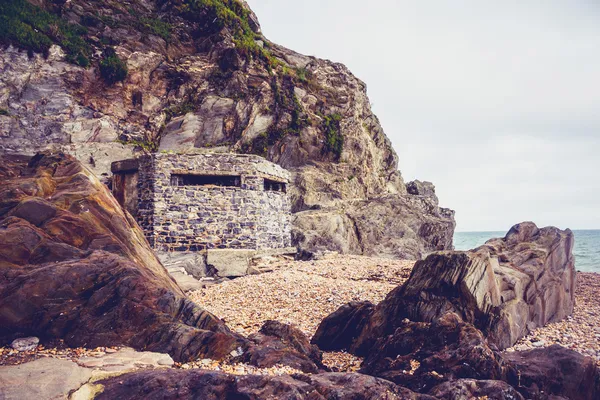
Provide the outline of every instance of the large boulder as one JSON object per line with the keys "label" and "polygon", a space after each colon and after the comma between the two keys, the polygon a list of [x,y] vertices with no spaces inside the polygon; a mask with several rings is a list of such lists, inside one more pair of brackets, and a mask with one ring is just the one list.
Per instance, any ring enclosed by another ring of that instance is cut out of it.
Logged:
{"label": "large boulder", "polygon": [[186,297],[154,255],[137,224],[124,212],[105,186],[89,171],[73,158],[62,154],[41,154],[34,157],[3,157],[0,163],[0,300],[0,342],[7,343],[18,337],[36,336],[44,340],[62,338],[70,347],[126,345],[139,349],[169,353],[177,360],[186,360],[200,356],[222,358],[246,342],[240,336],[232,333],[221,320],[201,309]]}
{"label": "large boulder", "polygon": [[482,333],[470,324],[462,322],[456,314],[449,313],[432,323],[403,321],[393,334],[380,337],[368,353],[362,365],[360,372],[386,379],[415,391],[426,393],[438,384],[464,378],[481,379],[499,379],[503,377],[502,360],[489,346]]}
{"label": "large boulder", "polygon": [[562,231],[553,227],[538,229],[531,221],[514,226],[504,238],[490,240],[484,245],[474,250],[462,252],[455,251],[435,253],[416,263],[410,277],[405,284],[393,290],[376,308],[352,347],[358,353],[365,354],[377,338],[393,333],[404,317],[414,321],[431,322],[449,312],[455,313],[484,332],[491,343],[502,349],[512,346],[516,341],[536,328],[551,322],[559,321],[572,313],[574,305],[575,283],[576,274],[574,266],[573,247],[573,233],[569,230]]}
{"label": "large boulder", "polygon": [[168,370],[164,371],[143,371],[124,375],[99,382],[103,387],[96,400],[120,399],[124,400],[145,398],[169,400],[187,398],[192,399],[246,399],[250,400],[269,399],[295,400],[306,399],[322,400],[329,399],[345,399],[349,400],[378,399],[435,400],[432,396],[418,394],[387,381],[356,373],[328,373],[312,375],[301,375],[265,376],[254,375],[236,376],[223,373],[199,370],[192,371]]}
{"label": "large boulder", "polygon": [[314,345],[312,345],[306,335],[296,327],[292,325],[287,325],[277,321],[269,320],[263,325],[258,333],[249,336],[249,342],[242,355],[232,361],[239,362],[243,362],[255,365],[261,368],[268,368],[276,366],[278,364],[286,365],[298,370],[308,373],[316,373],[320,370],[326,369],[322,363],[322,352]]}

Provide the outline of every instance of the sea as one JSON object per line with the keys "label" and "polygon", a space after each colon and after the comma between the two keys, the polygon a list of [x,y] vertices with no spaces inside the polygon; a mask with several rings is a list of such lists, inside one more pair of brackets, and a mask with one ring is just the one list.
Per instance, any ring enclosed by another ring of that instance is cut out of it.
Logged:
{"label": "sea", "polygon": [[[575,238],[575,243],[574,250],[576,270],[586,272],[595,272],[600,273],[600,230],[573,230]],[[469,250],[484,244],[488,240],[492,238],[504,237],[507,232],[455,232],[454,237],[454,245],[456,250]]]}

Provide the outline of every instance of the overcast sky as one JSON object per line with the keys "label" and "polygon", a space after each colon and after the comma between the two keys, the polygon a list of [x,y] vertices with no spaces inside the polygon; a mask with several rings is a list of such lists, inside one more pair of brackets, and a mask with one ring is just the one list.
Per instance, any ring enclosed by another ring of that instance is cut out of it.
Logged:
{"label": "overcast sky", "polygon": [[433,181],[442,205],[456,210],[457,231],[506,230],[519,221],[532,220],[539,225],[555,225],[562,228],[583,229],[600,228],[600,50],[600,4],[595,0],[529,1],[393,0],[248,0],[258,16],[265,34],[270,40],[303,53],[344,63],[368,86],[368,93],[374,109],[400,157],[399,167],[406,181],[416,179]]}

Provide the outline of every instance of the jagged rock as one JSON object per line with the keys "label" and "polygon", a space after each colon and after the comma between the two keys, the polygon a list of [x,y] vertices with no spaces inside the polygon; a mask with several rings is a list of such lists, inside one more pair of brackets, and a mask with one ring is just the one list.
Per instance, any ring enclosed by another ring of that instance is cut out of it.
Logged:
{"label": "jagged rock", "polygon": [[219,399],[240,398],[254,400],[271,398],[284,400],[301,399],[345,399],[349,400],[370,399],[380,399],[433,400],[434,398],[427,395],[421,395],[384,380],[357,373],[328,373],[309,375],[260,376],[256,375],[235,376],[219,372],[212,372],[199,370],[191,371],[166,370],[137,372],[102,381],[103,390],[96,398],[97,400],[120,399],[159,398],[164,400],[186,398],[210,398]]}
{"label": "jagged rock", "polygon": [[301,250],[316,253],[328,251],[384,257],[408,259],[419,259],[434,251],[453,249],[452,240],[455,224],[453,211],[441,208],[429,197],[406,194],[394,194],[362,201],[350,202],[343,207],[343,211],[336,209],[322,209],[305,211],[294,214],[293,223],[292,240]]}
{"label": "jagged rock", "polygon": [[524,397],[515,389],[504,381],[492,380],[462,379],[444,383],[432,389],[429,394],[439,399],[446,400],[472,399],[507,400],[524,400]]}
{"label": "jagged rock", "polygon": [[243,355],[238,358],[239,361],[255,365],[261,368],[268,368],[280,364],[286,365],[301,371],[309,373],[315,373],[325,368],[322,363],[322,354],[316,346],[310,344],[309,340],[298,328],[275,321],[267,321],[257,334],[251,335],[249,339],[251,343],[245,350]]}
{"label": "jagged rock", "polygon": [[187,299],[152,252],[139,227],[121,208],[105,186],[88,170],[71,157],[60,154],[41,154],[34,157],[3,157],[0,166],[0,331],[0,341],[7,342],[19,337],[35,335],[43,340],[61,338],[69,345],[90,347],[120,345],[171,354],[177,361],[200,357],[222,358],[244,343],[244,339],[228,330],[225,324]]}
{"label": "jagged rock", "polygon": [[321,349],[327,351],[337,351],[349,349],[354,341],[362,331],[372,314],[375,306],[369,301],[363,301],[361,302],[352,302],[342,306],[337,310],[321,322],[316,333],[310,341],[315,344]]}
{"label": "jagged rock", "polygon": [[[229,151],[260,154],[292,171],[295,178],[289,188],[294,213],[320,207],[342,213],[358,199],[359,203],[352,215],[343,218],[342,234],[326,238],[325,243],[313,244],[311,237],[331,229],[327,227],[307,231],[302,245],[309,251],[332,250],[368,255],[373,244],[387,256],[417,258],[430,251],[451,248],[453,214],[443,210],[436,211],[437,204],[429,194],[417,196],[436,208],[423,214],[422,203],[404,197],[407,191],[398,168],[398,157],[371,108],[365,85],[342,64],[303,55],[275,44],[262,37],[257,17],[249,8],[240,17],[253,32],[249,43],[235,35],[249,34],[237,24],[237,18],[218,19],[241,12],[236,7],[228,13],[216,13],[210,8],[216,2],[194,2],[194,11],[180,1],[136,2],[129,5],[126,13],[119,2],[73,0],[59,3],[35,2],[65,22],[87,25],[83,38],[90,47],[88,54],[92,67],[84,68],[67,62],[66,50],[54,45],[48,49],[48,57],[12,47],[19,41],[14,39],[0,48],[0,110],[0,152],[32,154],[38,150],[55,149],[73,154],[99,176],[110,176],[110,162],[129,158],[144,151]],[[105,49],[110,42],[117,56],[127,64],[128,75],[123,82],[109,86],[98,73],[99,56]],[[399,208],[405,211],[400,222],[388,234],[368,227],[375,222],[368,212],[370,200],[392,222]],[[365,217],[363,237],[356,237],[352,222]],[[299,232],[307,218],[320,218],[308,212],[297,219]],[[330,140],[343,141],[343,147],[331,149]],[[153,29],[153,22],[159,21],[163,35]],[[377,236],[383,237],[380,243],[369,242]],[[396,194],[405,200],[393,200]]]}
{"label": "jagged rock", "polygon": [[428,198],[436,205],[440,204],[438,198],[435,192],[435,186],[430,182],[422,182],[418,180],[417,180],[406,183],[407,192],[412,195],[422,196]]}
{"label": "jagged rock", "polygon": [[465,252],[443,252],[435,253],[416,263],[408,281],[388,294],[385,300],[378,304],[371,318],[350,348],[364,355],[378,338],[393,333],[403,318],[418,321],[431,322],[448,312],[454,312],[483,331],[490,342],[501,348],[510,347],[519,339],[537,327],[563,319],[573,311],[575,286],[575,276],[573,250],[573,235],[570,230],[562,231],[553,227],[539,229],[530,221],[513,227],[503,239],[493,239],[477,249]]}
{"label": "jagged rock", "polygon": [[470,324],[465,323],[455,314],[449,313],[432,323],[403,321],[393,334],[379,338],[373,347],[371,347],[362,365],[360,372],[380,377],[414,390],[425,393],[440,383],[464,378],[483,379],[500,379],[503,375],[501,360],[489,347],[482,333]]}
{"label": "jagged rock", "polygon": [[540,399],[547,399],[561,397],[573,400],[591,400],[600,398],[600,371],[595,360],[558,345],[554,345],[547,348],[518,352],[506,352],[504,357],[508,365],[507,381],[527,398]]}

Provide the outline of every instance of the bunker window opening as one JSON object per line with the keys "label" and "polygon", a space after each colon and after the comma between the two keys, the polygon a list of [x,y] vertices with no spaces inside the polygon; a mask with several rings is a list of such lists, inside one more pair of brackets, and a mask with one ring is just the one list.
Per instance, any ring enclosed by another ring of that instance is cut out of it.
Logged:
{"label": "bunker window opening", "polygon": [[241,187],[241,176],[225,175],[207,175],[185,174],[171,174],[171,186],[210,186],[233,187]]}
{"label": "bunker window opening", "polygon": [[274,180],[265,179],[264,182],[264,190],[267,191],[272,191],[286,193],[286,184],[282,182],[272,181]]}

